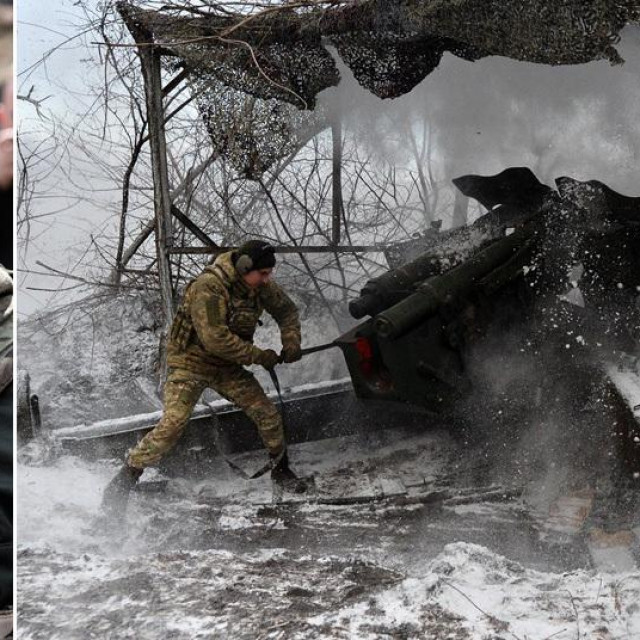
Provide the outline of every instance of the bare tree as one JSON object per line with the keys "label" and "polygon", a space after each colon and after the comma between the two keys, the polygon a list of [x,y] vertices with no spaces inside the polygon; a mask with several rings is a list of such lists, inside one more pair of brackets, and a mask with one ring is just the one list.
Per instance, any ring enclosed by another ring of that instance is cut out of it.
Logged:
{"label": "bare tree", "polygon": [[[364,143],[359,128],[346,118],[328,134],[332,118],[321,110],[298,122],[300,135],[276,163],[262,171],[260,179],[246,179],[247,156],[237,141],[249,138],[257,148],[261,143],[256,133],[273,124],[278,105],[215,87],[215,100],[203,93],[212,89],[190,81],[184,71],[168,66],[163,70],[168,169],[173,214],[171,234],[178,246],[213,243],[230,247],[249,235],[292,246],[336,244],[336,222],[342,227],[341,243],[348,245],[382,245],[405,240],[429,227],[439,214],[440,188],[434,167],[433,134],[429,122],[416,112],[407,114],[399,125],[387,121],[383,134],[407,151],[401,162],[385,158]],[[42,118],[42,127],[55,132],[49,155],[43,155],[46,144],[27,150],[27,141],[21,142],[21,233],[26,251],[34,222],[43,220],[33,210],[38,191],[36,163],[46,164],[49,171],[65,177],[68,199],[75,189],[78,199],[94,200],[93,205],[105,207],[113,214],[103,232],[95,230],[76,277],[119,287],[157,287],[149,133],[140,65],[135,50],[112,1],[98,5],[80,1],[84,22],[78,25],[78,34],[90,39],[102,68],[102,82],[87,89],[86,107],[70,125]],[[332,252],[321,255],[285,254],[282,272],[305,303],[331,309],[338,302],[344,304],[367,278],[385,267],[382,255]],[[209,257],[175,252],[171,257],[175,297],[184,282],[199,271]],[[163,2],[164,9],[198,14],[244,10],[248,21],[253,11],[265,11],[261,4],[226,5]],[[70,159],[82,162],[82,178]],[[318,3],[298,3],[301,9]],[[41,60],[48,60],[53,52],[46,53]],[[31,90],[23,98],[34,99]],[[95,185],[90,194],[85,185]]]}

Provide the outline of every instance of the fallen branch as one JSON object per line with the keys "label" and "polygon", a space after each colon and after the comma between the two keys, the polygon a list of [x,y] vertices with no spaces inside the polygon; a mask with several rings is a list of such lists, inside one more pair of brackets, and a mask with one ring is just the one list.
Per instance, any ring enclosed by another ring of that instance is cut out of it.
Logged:
{"label": "fallen branch", "polygon": [[509,630],[509,623],[498,618],[488,613],[481,608],[467,595],[460,589],[445,579],[441,578],[441,581],[448,586],[456,591],[468,601],[479,611],[488,618],[492,625],[496,625],[500,630],[507,631],[517,640],[521,640],[518,636]]}
{"label": "fallen branch", "polygon": [[580,629],[579,616],[577,608],[573,594],[568,589],[566,590],[569,595],[572,606],[573,607],[576,618],[577,632],[577,640],[580,640],[581,636]]}

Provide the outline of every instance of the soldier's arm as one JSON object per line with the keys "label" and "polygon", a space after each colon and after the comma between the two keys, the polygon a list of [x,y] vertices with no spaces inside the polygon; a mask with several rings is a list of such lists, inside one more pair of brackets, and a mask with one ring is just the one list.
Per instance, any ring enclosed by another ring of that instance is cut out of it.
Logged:
{"label": "soldier's arm", "polygon": [[297,308],[293,301],[277,283],[272,281],[264,285],[262,292],[262,302],[266,311],[274,318],[280,329],[283,347],[299,347],[301,342],[301,329],[299,316]]}
{"label": "soldier's arm", "polygon": [[230,331],[227,325],[227,300],[224,292],[220,291],[209,283],[200,283],[196,282],[193,286],[192,297],[190,308],[193,325],[202,344],[208,352],[232,363],[243,365],[254,364],[262,351],[249,342],[242,339]]}

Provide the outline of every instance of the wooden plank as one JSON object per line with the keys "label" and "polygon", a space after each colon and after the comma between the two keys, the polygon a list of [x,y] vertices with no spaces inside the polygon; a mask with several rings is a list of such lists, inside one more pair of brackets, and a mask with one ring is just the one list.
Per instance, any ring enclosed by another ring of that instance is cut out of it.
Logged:
{"label": "wooden plank", "polygon": [[372,502],[407,495],[407,490],[399,478],[388,476],[381,477],[370,474],[360,474],[354,473],[353,475],[337,474],[324,475],[316,478],[316,500],[323,504],[338,504],[342,505]]}
{"label": "wooden plank", "polygon": [[164,98],[171,93],[187,76],[188,72],[186,68],[184,68],[162,88],[162,94]]}
{"label": "wooden plank", "polygon": [[559,496],[551,505],[547,516],[542,525],[544,532],[552,537],[568,540],[579,534],[593,508],[595,496],[595,492],[591,487],[586,489]]}
{"label": "wooden plank", "polygon": [[407,493],[407,489],[403,483],[399,478],[386,476],[377,478],[377,482],[380,498],[386,498],[395,496],[406,495]]}

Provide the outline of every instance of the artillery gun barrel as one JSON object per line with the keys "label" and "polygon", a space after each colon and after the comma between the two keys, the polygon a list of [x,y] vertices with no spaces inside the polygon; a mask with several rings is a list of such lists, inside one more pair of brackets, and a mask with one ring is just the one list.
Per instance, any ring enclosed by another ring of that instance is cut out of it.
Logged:
{"label": "artillery gun barrel", "polygon": [[476,282],[510,259],[532,236],[534,232],[533,225],[528,225],[510,235],[495,242],[460,265],[443,274],[429,278],[422,283],[414,293],[395,305],[378,314],[374,321],[375,330],[382,338],[396,338],[409,330],[430,316],[435,314],[442,305],[469,291]]}
{"label": "artillery gun barrel", "polygon": [[[364,293],[364,289],[362,294],[357,298],[349,302],[349,309],[351,316],[356,319],[360,319],[375,312],[375,310],[380,306],[380,296],[373,293]],[[371,280],[364,286],[373,288],[375,281]]]}
{"label": "artillery gun barrel", "polygon": [[368,315],[374,315],[397,300],[399,295],[405,295],[412,288],[414,284],[432,276],[440,271],[440,260],[438,256],[431,254],[426,254],[401,267],[392,270],[367,282],[361,291],[360,296],[349,303],[350,314],[356,319],[360,319]]}
{"label": "artillery gun barrel", "polygon": [[491,242],[501,237],[502,229],[516,217],[521,221],[523,216],[521,208],[516,211],[504,211],[505,207],[499,207],[476,220],[472,225],[446,231],[431,238],[428,245],[424,247],[424,253],[411,261],[368,281],[361,290],[360,295],[349,303],[349,310],[353,318],[360,319],[368,315],[373,316],[396,304],[415,290],[416,285],[431,277],[440,275],[450,269],[452,265],[458,265],[487,242]]}
{"label": "artillery gun barrel", "polygon": [[368,281],[362,289],[360,296],[349,303],[349,313],[357,320],[366,316],[372,316],[397,302],[399,298],[405,297],[414,287],[417,282],[421,282],[427,278],[442,272],[445,257],[437,254],[428,253],[404,265],[381,275]]}

